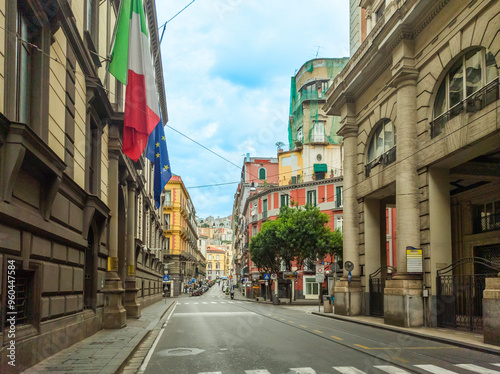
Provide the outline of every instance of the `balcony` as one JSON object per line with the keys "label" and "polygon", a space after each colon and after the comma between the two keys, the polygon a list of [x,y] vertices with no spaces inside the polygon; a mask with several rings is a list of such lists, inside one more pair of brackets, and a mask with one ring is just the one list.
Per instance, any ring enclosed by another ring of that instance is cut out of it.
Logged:
{"label": "balcony", "polygon": [[497,78],[481,89],[468,97],[466,99],[459,103],[449,110],[430,122],[431,130],[431,139],[441,134],[443,131],[447,122],[462,113],[474,113],[481,110],[488,105],[499,99],[499,79]]}
{"label": "balcony", "polygon": [[380,164],[384,165],[384,166],[388,165],[392,163],[396,160],[396,146],[393,146],[393,147],[367,164],[365,166],[365,175],[367,178],[370,176],[371,170],[374,167]]}

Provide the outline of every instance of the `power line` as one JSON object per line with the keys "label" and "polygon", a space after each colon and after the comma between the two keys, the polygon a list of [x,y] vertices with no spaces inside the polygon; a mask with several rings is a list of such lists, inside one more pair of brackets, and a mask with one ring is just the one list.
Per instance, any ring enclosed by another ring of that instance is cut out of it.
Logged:
{"label": "power line", "polygon": [[161,43],[163,38],[167,23],[168,23],[189,7],[189,6],[195,2],[195,0],[192,0],[192,1],[177,13],[158,28],[159,31],[162,27],[163,29],[159,42],[160,45]]}

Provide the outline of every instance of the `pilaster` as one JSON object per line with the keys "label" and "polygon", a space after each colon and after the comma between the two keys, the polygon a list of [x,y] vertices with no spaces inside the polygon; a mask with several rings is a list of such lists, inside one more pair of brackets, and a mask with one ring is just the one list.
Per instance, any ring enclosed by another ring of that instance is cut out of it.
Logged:
{"label": "pilaster", "polygon": [[484,343],[500,346],[500,272],[496,278],[486,278],[486,286],[483,295],[483,333]]}
{"label": "pilaster", "polygon": [[136,198],[137,184],[133,181],[128,181],[127,184],[128,195],[127,220],[127,275],[125,279],[125,291],[124,306],[127,312],[127,316],[135,318],[139,318],[141,314],[141,306],[138,301],[138,291],[136,279],[135,241],[136,217]]}
{"label": "pilaster", "polygon": [[122,299],[124,291],[121,280],[118,275],[118,212],[119,208],[118,195],[118,190],[119,180],[118,176],[119,166],[119,158],[120,156],[118,152],[109,152],[109,206],[110,210],[109,247],[108,263],[104,287],[102,291],[105,298],[103,316],[103,328],[108,329],[120,328],[126,326],[126,311],[122,305]]}

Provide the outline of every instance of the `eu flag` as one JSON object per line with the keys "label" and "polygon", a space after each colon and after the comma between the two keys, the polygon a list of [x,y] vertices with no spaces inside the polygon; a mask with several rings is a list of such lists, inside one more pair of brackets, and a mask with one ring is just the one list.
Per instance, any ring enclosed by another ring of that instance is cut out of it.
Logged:
{"label": "eu flag", "polygon": [[170,165],[167,148],[166,141],[162,120],[160,117],[160,120],[151,134],[150,134],[146,148],[146,158],[154,163],[154,196],[157,210],[160,206],[161,196],[163,189],[170,179],[172,175]]}

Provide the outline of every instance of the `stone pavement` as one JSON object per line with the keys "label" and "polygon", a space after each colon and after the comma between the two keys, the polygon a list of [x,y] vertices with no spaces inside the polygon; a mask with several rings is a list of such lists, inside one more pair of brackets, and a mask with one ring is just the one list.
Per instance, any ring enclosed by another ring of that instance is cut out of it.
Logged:
{"label": "stone pavement", "polygon": [[127,324],[124,328],[115,330],[101,330],[90,337],[46,359],[24,371],[25,374],[46,373],[98,373],[103,374],[120,372],[140,344],[145,341],[154,329],[162,326],[158,323],[168,316],[168,311],[178,298],[166,298],[161,301],[143,309],[139,319],[127,319]]}

